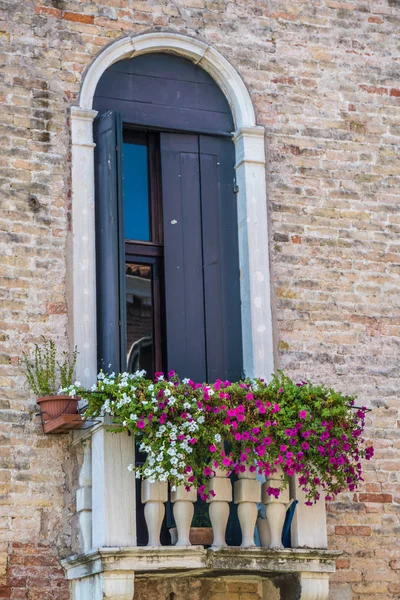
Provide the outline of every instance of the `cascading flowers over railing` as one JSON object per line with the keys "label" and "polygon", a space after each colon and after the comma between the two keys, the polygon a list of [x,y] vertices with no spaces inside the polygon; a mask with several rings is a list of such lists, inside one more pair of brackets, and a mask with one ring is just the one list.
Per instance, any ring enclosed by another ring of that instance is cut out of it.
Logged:
{"label": "cascading flowers over railing", "polygon": [[[119,375],[99,373],[97,383],[89,391],[76,385],[61,391],[82,397],[88,401],[85,417],[97,417],[105,413],[112,417],[116,431],[132,431],[139,443],[139,449],[148,455],[144,466],[129,465],[129,469],[136,472],[136,476],[153,481],[169,481],[172,487],[180,485],[197,486],[203,498],[207,499],[207,482],[218,466],[229,474],[242,472],[247,468],[269,477],[281,466],[286,482],[297,473],[309,505],[318,500],[322,488],[328,500],[344,490],[354,490],[362,479],[361,459],[371,459],[374,448],[365,446],[363,434],[367,408],[354,408],[355,398],[307,381],[295,383],[281,372],[268,383],[261,379],[245,380],[234,383],[219,380],[212,384],[196,383],[189,379],[181,380],[171,371],[166,379],[162,373],[157,373],[154,381],[146,379],[145,372],[125,373]],[[281,489],[269,487],[268,494],[278,497]]]}

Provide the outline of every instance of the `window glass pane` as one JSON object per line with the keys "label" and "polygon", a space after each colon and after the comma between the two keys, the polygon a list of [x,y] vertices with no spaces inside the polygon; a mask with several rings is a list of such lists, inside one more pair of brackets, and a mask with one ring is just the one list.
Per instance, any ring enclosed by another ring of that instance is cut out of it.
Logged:
{"label": "window glass pane", "polygon": [[143,143],[139,143],[123,142],[123,175],[124,197],[124,231],[125,239],[144,241],[150,241],[149,197],[148,184],[148,175],[147,146]]}
{"label": "window glass pane", "polygon": [[153,347],[153,321],[152,266],[130,262],[126,266],[127,339],[127,368],[128,372],[134,372],[139,369],[145,369],[149,377],[152,378],[154,374]]}

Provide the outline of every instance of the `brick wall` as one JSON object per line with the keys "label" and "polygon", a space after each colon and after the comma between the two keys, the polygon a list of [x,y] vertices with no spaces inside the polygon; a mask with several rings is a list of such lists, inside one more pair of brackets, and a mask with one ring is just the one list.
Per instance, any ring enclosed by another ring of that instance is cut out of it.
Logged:
{"label": "brick wall", "polygon": [[279,600],[280,594],[271,581],[245,577],[239,578],[189,578],[161,578],[157,580],[142,578],[138,578],[135,582],[135,600],[165,600],[178,600],[190,598],[192,600],[267,600]]}
{"label": "brick wall", "polygon": [[[26,390],[17,357],[43,334],[52,335],[63,349],[67,346],[66,268],[70,211],[68,109],[76,100],[83,72],[105,45],[124,34],[165,28],[205,39],[226,55],[245,80],[255,104],[258,123],[266,127],[268,142],[268,187],[275,327],[279,366],[294,376],[328,382],[347,392],[356,392],[370,408],[368,436],[375,441],[376,457],[366,468],[365,483],[356,495],[345,495],[329,509],[330,546],[344,550],[332,588],[332,599],[393,600],[399,596],[400,417],[397,394],[399,379],[399,193],[400,93],[397,33],[400,25],[399,0],[233,0],[37,0],[4,1],[0,9],[1,76],[0,87],[2,151],[0,159],[2,197],[0,267],[2,310],[0,329],[0,489],[0,577],[13,562],[15,543],[26,544],[39,558],[50,545],[54,556],[67,554],[71,549],[72,495],[76,459],[69,449],[67,436],[44,438],[41,434],[33,397]],[[29,582],[20,586],[8,577],[3,588],[15,597],[34,598]],[[44,578],[58,577],[58,566],[47,566]],[[66,590],[52,587],[53,600],[63,600]]]}

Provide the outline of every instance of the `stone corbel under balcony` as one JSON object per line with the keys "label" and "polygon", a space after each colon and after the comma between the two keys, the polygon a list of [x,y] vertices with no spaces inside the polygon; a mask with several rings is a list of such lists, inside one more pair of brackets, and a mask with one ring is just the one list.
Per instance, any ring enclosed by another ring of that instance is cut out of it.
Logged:
{"label": "stone corbel under balcony", "polygon": [[[269,578],[276,588],[281,600],[327,600],[329,587],[329,574],[335,571],[335,559],[340,552],[318,549],[282,549],[225,547],[216,549],[205,549],[201,546],[181,547],[161,547],[103,548],[80,555],[72,556],[62,562],[67,578],[72,584],[73,597],[78,599],[99,598],[118,600],[134,600],[134,577],[167,577],[236,576],[240,575]],[[101,589],[102,595],[95,594]]]}

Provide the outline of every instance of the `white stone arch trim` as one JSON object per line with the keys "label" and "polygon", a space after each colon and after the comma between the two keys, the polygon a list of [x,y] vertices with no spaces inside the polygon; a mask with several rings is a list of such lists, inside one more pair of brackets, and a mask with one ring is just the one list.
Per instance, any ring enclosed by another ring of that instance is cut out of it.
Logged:
{"label": "white stone arch trim", "polygon": [[118,40],[104,49],[93,62],[86,73],[80,93],[79,105],[71,108],[72,154],[72,256],[73,337],[79,351],[77,369],[77,376],[84,385],[91,385],[95,379],[97,361],[94,199],[94,162],[93,121],[97,112],[92,110],[94,93],[99,79],[108,67],[120,60],[153,52],[170,52],[188,58],[200,66],[210,74],[225,94],[233,114],[236,130],[233,134],[233,140],[235,145],[238,213],[244,367],[246,375],[269,378],[274,368],[266,192],[264,128],[256,125],[254,109],[246,86],[234,67],[215,49],[202,41],[183,35],[171,33],[153,32]]}
{"label": "white stone arch trim", "polygon": [[80,93],[79,106],[84,109],[91,109],[93,105],[93,99],[98,82],[105,70],[117,61],[143,54],[159,52],[170,52],[187,58],[200,66],[210,74],[222,90],[229,102],[233,114],[236,130],[245,127],[254,127],[256,123],[253,105],[248,91],[243,81],[237,72],[227,60],[217,51],[206,43],[181,34],[156,32],[121,39],[107,47],[100,53],[91,65],[85,76]]}

